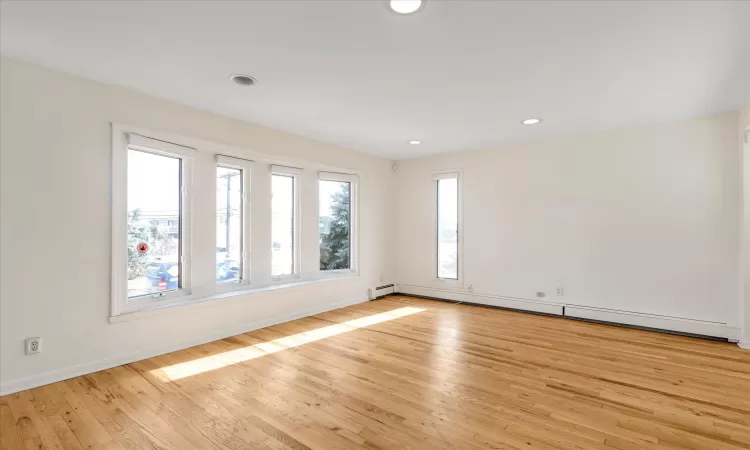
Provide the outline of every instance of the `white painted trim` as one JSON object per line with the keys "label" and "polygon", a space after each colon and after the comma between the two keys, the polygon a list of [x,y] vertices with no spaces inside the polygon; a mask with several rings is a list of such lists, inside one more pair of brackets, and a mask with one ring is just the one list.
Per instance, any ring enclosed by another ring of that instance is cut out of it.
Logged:
{"label": "white painted trim", "polygon": [[[724,323],[656,315],[626,311],[618,311],[574,305],[564,303],[548,302],[456,291],[456,290],[398,284],[396,291],[400,293],[495,306],[520,310],[558,315],[563,315],[563,306],[565,317],[579,318],[672,331],[738,340],[741,334],[740,329]],[[750,349],[750,342],[740,341],[740,346],[747,345]]]}
{"label": "white painted trim", "polygon": [[111,122],[112,127],[121,130],[126,130],[144,136],[153,136],[161,140],[167,141],[183,147],[195,149],[200,153],[218,154],[252,161],[278,165],[284,168],[290,168],[301,171],[300,167],[309,170],[336,172],[360,175],[361,171],[348,167],[336,166],[328,164],[323,164],[314,160],[297,157],[285,157],[273,153],[269,153],[250,147],[239,147],[201,139],[187,135],[177,134],[126,123]]}
{"label": "white painted trim", "polygon": [[215,158],[217,165],[229,167],[244,170],[251,170],[255,168],[255,162],[251,160],[218,154],[216,154]]}
{"label": "white painted trim", "polygon": [[567,305],[565,311],[565,316],[608,322],[672,331],[737,340],[740,335],[740,329],[724,323],[681,318],[666,316],[659,316],[636,312],[608,310],[600,308],[596,308]]}
{"label": "white painted trim", "polygon": [[111,123],[111,154],[112,158],[111,175],[111,226],[112,230],[111,243],[111,272],[110,315],[115,316],[120,315],[127,299],[123,299],[123,295],[127,296],[127,275],[126,271],[127,265],[127,149],[128,139],[124,128],[117,124]]}
{"label": "white painted trim", "polygon": [[275,283],[264,286],[247,286],[243,289],[224,292],[219,292],[209,296],[203,297],[190,298],[186,300],[162,304],[156,304],[152,307],[115,316],[109,317],[109,322],[113,324],[123,322],[138,320],[162,314],[170,314],[174,312],[176,307],[180,310],[192,307],[214,305],[219,301],[225,301],[236,300],[241,297],[277,290],[295,288],[329,281],[350,279],[356,275],[350,274],[343,274],[338,276],[334,276],[313,280],[300,281],[281,283]]}
{"label": "white painted trim", "polygon": [[737,344],[738,346],[739,347],[743,349],[750,350],[750,340],[740,339]]}
{"label": "white painted trim", "polygon": [[319,171],[318,173],[318,177],[320,180],[344,182],[355,183],[359,182],[359,176],[355,174],[348,174],[335,172]]}
{"label": "white painted trim", "polygon": [[169,155],[177,155],[184,158],[191,158],[196,156],[196,149],[194,148],[185,146],[162,140],[156,139],[135,133],[127,131],[128,147],[153,153]]}
{"label": "white painted trim", "polygon": [[279,165],[272,164],[269,166],[271,172],[275,174],[287,175],[290,176],[298,176],[303,173],[304,169],[298,167]]}
{"label": "white painted trim", "polygon": [[493,296],[469,293],[437,288],[398,284],[395,292],[464,302],[474,303],[513,309],[557,315],[563,315],[563,305],[550,302],[545,302],[497,296]]}
{"label": "white painted trim", "polygon": [[447,179],[460,178],[460,170],[450,170],[448,171],[440,171],[433,173],[432,179],[436,181],[439,180]]}
{"label": "white painted trim", "polygon": [[244,333],[282,323],[369,301],[365,298],[358,298],[335,303],[301,312],[280,315],[256,321],[241,327],[226,329],[211,333],[172,345],[147,349],[122,357],[116,357],[50,371],[14,380],[0,380],[0,395],[5,395],[53,383],[75,377],[150,358],[164,354],[207,343]]}

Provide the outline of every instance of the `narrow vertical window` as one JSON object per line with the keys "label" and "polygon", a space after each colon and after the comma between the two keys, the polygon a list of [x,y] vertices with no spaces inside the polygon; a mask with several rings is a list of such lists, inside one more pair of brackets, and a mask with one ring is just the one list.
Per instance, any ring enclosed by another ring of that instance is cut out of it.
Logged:
{"label": "narrow vertical window", "polygon": [[443,279],[458,279],[458,259],[459,255],[458,248],[458,175],[439,177],[436,181],[437,185],[437,277]]}
{"label": "narrow vertical window", "polygon": [[243,170],[219,165],[216,170],[216,282],[241,282],[243,278],[243,231],[244,227],[243,212]]}
{"label": "narrow vertical window", "polygon": [[319,221],[320,243],[320,271],[351,269],[351,242],[351,195],[352,191],[350,182],[320,179],[319,184]]}
{"label": "narrow vertical window", "polygon": [[286,275],[294,275],[296,264],[296,231],[297,227],[296,220],[296,207],[297,199],[295,182],[297,182],[296,178],[292,175],[273,173],[272,179],[272,277],[278,279]]}
{"label": "narrow vertical window", "polygon": [[182,185],[182,159],[134,149],[127,150],[127,290],[129,298],[183,289],[183,268],[181,251],[182,217],[181,199]]}

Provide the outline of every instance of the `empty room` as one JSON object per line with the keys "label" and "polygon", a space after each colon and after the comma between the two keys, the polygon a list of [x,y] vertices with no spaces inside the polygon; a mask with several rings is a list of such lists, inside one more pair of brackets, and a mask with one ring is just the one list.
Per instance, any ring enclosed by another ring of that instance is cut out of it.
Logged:
{"label": "empty room", "polygon": [[647,449],[750,450],[750,1],[328,0],[0,0],[0,449],[148,450],[345,449]]}

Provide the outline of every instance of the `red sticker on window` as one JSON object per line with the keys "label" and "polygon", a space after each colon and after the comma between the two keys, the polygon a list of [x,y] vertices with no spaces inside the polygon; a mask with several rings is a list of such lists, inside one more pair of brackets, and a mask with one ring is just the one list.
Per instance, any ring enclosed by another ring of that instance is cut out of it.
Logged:
{"label": "red sticker on window", "polygon": [[148,244],[144,242],[137,245],[137,249],[138,253],[143,254],[144,254],[147,252],[149,248]]}

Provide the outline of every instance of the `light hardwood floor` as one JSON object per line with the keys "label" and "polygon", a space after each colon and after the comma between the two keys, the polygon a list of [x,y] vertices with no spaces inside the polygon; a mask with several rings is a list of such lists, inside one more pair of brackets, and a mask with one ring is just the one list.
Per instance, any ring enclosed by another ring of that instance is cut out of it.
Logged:
{"label": "light hardwood floor", "polygon": [[493,448],[750,449],[750,353],[729,344],[535,315],[405,297],[391,296],[62,382],[2,397],[0,429],[2,448],[185,449],[346,449],[363,448],[460,449]]}

